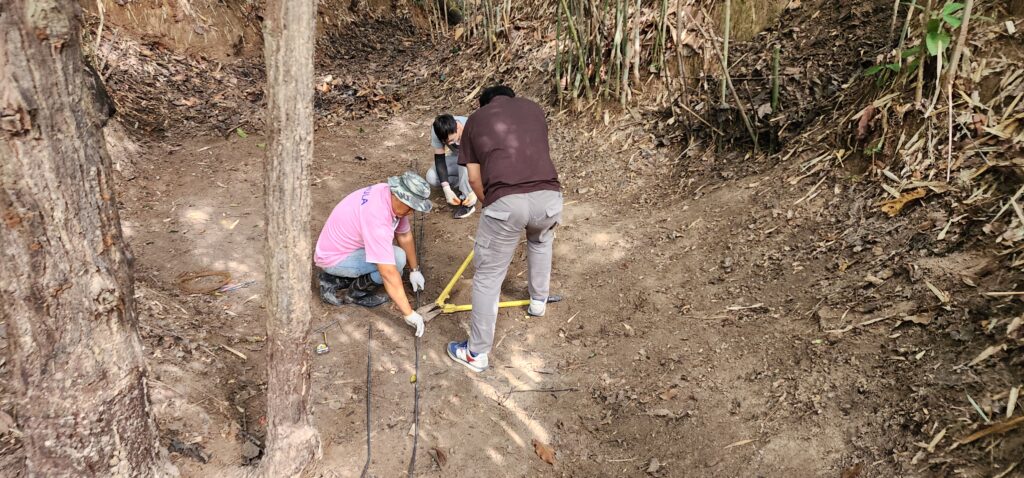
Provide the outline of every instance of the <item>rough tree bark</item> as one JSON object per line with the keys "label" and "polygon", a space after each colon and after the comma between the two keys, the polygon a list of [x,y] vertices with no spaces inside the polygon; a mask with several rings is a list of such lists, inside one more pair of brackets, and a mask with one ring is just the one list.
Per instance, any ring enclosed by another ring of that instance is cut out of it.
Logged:
{"label": "rough tree bark", "polygon": [[123,240],[112,183],[111,167],[97,118],[92,117],[92,92],[88,92],[80,42],[81,8],[76,0],[3,0],[0,10],[0,256],[0,314],[10,329],[14,383],[18,393],[17,422],[25,434],[25,465],[30,476],[157,476],[176,473],[162,455],[146,389],[144,358],[135,315],[129,253]]}
{"label": "rough tree bark", "polygon": [[265,195],[267,233],[266,256],[266,277],[269,288],[267,299],[268,369],[268,430],[266,452],[259,472],[266,477],[287,477],[299,475],[309,463],[321,455],[319,435],[312,424],[309,404],[310,378],[310,350],[307,344],[310,328],[310,277],[311,243],[308,226],[311,207],[309,172],[313,148],[313,48],[316,2],[312,0],[268,0],[266,8],[266,22],[264,28],[266,66],[269,92],[267,121],[270,139],[266,161]]}

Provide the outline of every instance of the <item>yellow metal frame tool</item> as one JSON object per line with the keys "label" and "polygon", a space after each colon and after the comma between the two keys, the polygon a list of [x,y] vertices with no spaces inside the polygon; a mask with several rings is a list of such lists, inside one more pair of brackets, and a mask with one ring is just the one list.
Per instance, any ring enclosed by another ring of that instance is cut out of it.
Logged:
{"label": "yellow metal frame tool", "polygon": [[[462,305],[451,304],[446,302],[450,297],[451,291],[458,280],[462,275],[474,257],[475,251],[471,251],[439,296],[435,302],[442,312],[446,314],[472,310],[472,304]],[[530,306],[530,299],[522,300],[499,302],[498,308]]]}

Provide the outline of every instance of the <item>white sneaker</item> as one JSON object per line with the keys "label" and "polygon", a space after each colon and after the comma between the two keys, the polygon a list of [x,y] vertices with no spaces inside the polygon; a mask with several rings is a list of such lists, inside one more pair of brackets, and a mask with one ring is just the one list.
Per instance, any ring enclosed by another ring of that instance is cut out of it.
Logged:
{"label": "white sneaker", "polygon": [[528,315],[538,317],[544,317],[546,310],[546,301],[531,300],[527,311]]}
{"label": "white sneaker", "polygon": [[449,357],[456,362],[464,365],[475,372],[482,372],[488,368],[488,357],[486,353],[476,354],[471,354],[468,349],[468,342],[448,342],[446,350]]}

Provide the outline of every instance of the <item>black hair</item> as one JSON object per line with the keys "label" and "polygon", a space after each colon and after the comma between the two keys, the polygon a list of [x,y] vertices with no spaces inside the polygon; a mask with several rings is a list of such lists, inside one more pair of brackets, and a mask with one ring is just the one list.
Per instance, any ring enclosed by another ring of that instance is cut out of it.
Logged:
{"label": "black hair", "polygon": [[443,114],[436,117],[432,126],[434,133],[442,144],[446,144],[450,135],[456,133],[457,129],[457,124],[455,118],[450,114]]}
{"label": "black hair", "polygon": [[515,92],[508,86],[499,84],[499,85],[489,87],[483,90],[479,98],[480,107],[483,107],[490,103],[492,99],[498,96],[506,96],[512,98],[516,96]]}

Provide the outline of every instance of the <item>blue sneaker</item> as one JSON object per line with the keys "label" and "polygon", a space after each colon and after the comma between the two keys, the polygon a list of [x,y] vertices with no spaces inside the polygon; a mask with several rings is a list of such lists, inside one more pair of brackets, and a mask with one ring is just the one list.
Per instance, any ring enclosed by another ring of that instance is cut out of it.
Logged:
{"label": "blue sneaker", "polygon": [[448,342],[446,349],[449,357],[456,362],[464,365],[475,372],[482,372],[488,368],[488,357],[486,353],[476,354],[469,352],[467,340],[462,342]]}

